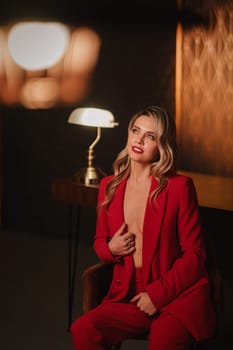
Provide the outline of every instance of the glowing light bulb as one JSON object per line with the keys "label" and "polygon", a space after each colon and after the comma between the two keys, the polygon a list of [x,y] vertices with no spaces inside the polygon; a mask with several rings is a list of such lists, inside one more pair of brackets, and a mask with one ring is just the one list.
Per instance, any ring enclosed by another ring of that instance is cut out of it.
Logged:
{"label": "glowing light bulb", "polygon": [[17,64],[22,68],[28,70],[37,70],[46,69],[57,63],[63,56],[67,47],[70,33],[68,29],[64,24],[56,22],[22,22],[13,26],[9,33],[8,40],[8,46],[10,54]]}

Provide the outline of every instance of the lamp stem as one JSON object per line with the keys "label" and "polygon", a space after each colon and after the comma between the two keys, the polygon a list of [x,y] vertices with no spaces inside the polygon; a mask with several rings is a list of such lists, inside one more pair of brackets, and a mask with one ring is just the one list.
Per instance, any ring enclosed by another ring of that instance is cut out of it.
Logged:
{"label": "lamp stem", "polygon": [[96,144],[97,144],[101,137],[101,128],[97,126],[97,135],[95,139],[90,145],[88,149],[88,154],[87,158],[88,162],[88,166],[84,168],[83,168],[74,175],[74,182],[80,184],[88,186],[98,186],[98,184],[101,178],[106,175],[101,169],[97,168],[92,165],[92,162],[94,158],[94,148]]}
{"label": "lamp stem", "polygon": [[91,144],[88,149],[88,167],[92,167],[92,162],[94,158],[94,148],[96,144],[97,144],[101,137],[101,128],[99,127],[97,127],[97,135],[95,139]]}
{"label": "lamp stem", "polygon": [[93,147],[97,144],[101,137],[101,128],[99,127],[97,127],[97,135],[95,139],[89,147],[89,149],[91,148],[95,148]]}

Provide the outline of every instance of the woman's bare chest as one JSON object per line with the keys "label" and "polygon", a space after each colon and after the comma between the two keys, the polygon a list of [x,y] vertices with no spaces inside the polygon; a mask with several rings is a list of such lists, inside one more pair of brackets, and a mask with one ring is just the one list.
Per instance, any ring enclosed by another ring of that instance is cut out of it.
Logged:
{"label": "woman's bare chest", "polygon": [[147,203],[149,187],[146,184],[145,186],[141,186],[138,188],[134,188],[130,186],[126,187],[124,199],[124,217],[129,229],[130,230],[136,234],[142,233],[145,213]]}

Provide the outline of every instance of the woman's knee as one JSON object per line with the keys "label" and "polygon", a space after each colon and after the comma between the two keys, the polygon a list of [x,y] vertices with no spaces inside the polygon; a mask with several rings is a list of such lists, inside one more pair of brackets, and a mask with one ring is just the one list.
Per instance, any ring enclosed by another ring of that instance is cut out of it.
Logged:
{"label": "woman's knee", "polygon": [[152,322],[151,327],[149,341],[149,349],[153,349],[155,348],[159,350],[161,349],[166,350],[173,350],[177,349],[181,350],[181,349],[185,350],[190,348],[190,345],[192,341],[192,337],[188,331],[181,322],[169,314],[163,313],[156,319]]}
{"label": "woman's knee", "polygon": [[88,334],[89,334],[91,329],[95,327],[94,326],[90,318],[83,315],[78,318],[71,324],[70,328],[70,332],[72,336],[75,336],[78,332],[79,336],[80,334],[84,337]]}
{"label": "woman's knee", "polygon": [[103,338],[101,332],[96,328],[94,323],[93,322],[92,318],[85,314],[85,315],[81,316],[77,319],[71,324],[70,331],[74,348],[76,350],[80,350],[80,349],[84,350],[95,349],[97,350],[102,349],[100,350],[105,349],[105,347],[103,343]]}
{"label": "woman's knee", "polygon": [[75,334],[78,330],[79,333],[80,327],[84,333],[86,328],[87,329],[93,328],[93,325],[91,319],[85,315],[83,315],[74,320],[70,327],[70,332],[71,334]]}

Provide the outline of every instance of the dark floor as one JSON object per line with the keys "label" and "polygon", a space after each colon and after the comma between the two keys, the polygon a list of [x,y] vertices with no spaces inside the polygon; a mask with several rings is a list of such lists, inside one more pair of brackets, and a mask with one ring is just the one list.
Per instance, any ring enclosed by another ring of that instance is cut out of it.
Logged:
{"label": "dark floor", "polygon": [[2,349],[7,350],[33,350],[60,350],[71,349],[70,335],[66,331],[67,296],[66,283],[67,279],[65,241],[53,239],[49,239],[31,236],[27,234],[7,232],[1,233],[1,262],[0,266],[2,279],[1,296],[1,337]]}
{"label": "dark floor", "polygon": [[[59,238],[46,238],[20,232],[1,232],[0,254],[1,260],[0,266],[1,284],[0,301],[1,349],[6,350],[71,350],[72,347],[70,335],[67,331],[68,320],[67,303],[68,298],[67,281],[67,240]],[[81,289],[80,280],[81,272],[87,265],[95,262],[96,258],[90,245],[83,243],[79,246],[78,255],[76,294],[74,309],[74,316],[81,314]],[[138,341],[136,345],[131,342],[126,342],[122,350],[134,349],[135,350],[141,350],[146,349],[144,341]]]}
{"label": "dark floor", "polygon": [[[1,291],[0,295],[1,301],[0,313],[1,333],[1,349],[6,350],[72,350],[70,335],[67,331],[68,318],[67,305],[68,294],[67,285],[67,240],[63,238],[49,238],[18,232],[1,232],[0,252],[1,260],[0,268],[1,282]],[[95,262],[96,258],[93,253],[91,245],[83,242],[79,247],[78,256],[76,294],[74,309],[74,317],[81,313],[81,271],[87,266]],[[123,345],[122,350],[146,350],[146,343],[142,341],[133,342],[129,341]],[[226,337],[223,343],[210,349],[232,350],[233,346],[226,343]],[[226,293],[227,302],[232,304],[232,282]],[[231,320],[226,323],[227,328],[231,327]]]}

